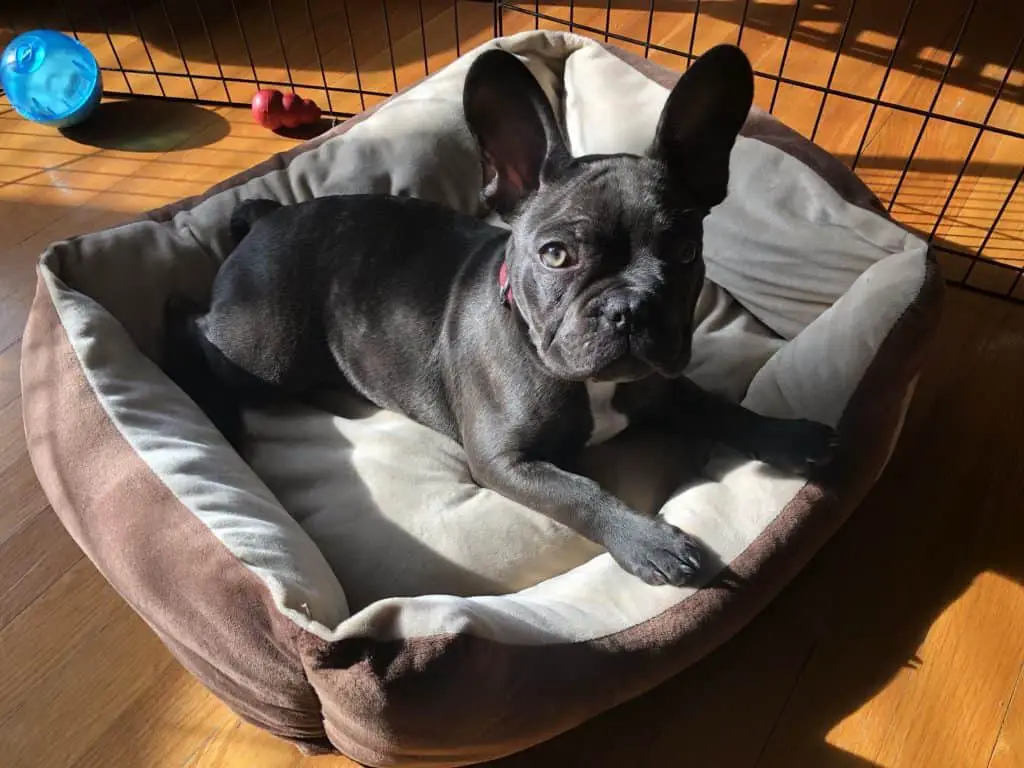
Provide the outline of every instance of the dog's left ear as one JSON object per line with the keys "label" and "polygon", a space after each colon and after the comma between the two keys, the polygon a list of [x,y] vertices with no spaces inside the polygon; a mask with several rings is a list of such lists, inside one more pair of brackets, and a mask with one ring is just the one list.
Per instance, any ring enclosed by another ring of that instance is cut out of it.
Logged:
{"label": "dog's left ear", "polygon": [[694,62],[673,88],[662,112],[650,154],[666,163],[673,179],[696,204],[711,209],[726,197],[729,169],[729,156],[739,131],[746,119],[752,103],[754,86],[752,68],[745,54],[735,45],[719,45],[709,50]]}
{"label": "dog's left ear", "polygon": [[539,188],[542,178],[555,174],[570,158],[552,108],[542,88],[527,67],[515,56],[503,50],[493,49],[480,54],[470,67],[464,86],[463,103],[466,120],[478,143],[490,179],[485,179],[484,201],[502,216],[509,214],[528,196]]}

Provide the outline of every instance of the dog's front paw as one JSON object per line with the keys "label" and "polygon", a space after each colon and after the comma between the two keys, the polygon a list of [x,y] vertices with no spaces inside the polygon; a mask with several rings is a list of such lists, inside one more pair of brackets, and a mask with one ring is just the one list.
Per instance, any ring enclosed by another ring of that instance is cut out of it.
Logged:
{"label": "dog's front paw", "polygon": [[617,546],[610,546],[609,551],[623,569],[650,585],[664,585],[683,586],[691,583],[700,571],[702,556],[701,547],[695,540],[679,529],[659,519],[645,519]]}
{"label": "dog's front paw", "polygon": [[829,426],[813,421],[801,419],[792,420],[774,420],[761,427],[753,453],[756,458],[780,470],[797,474],[807,474],[816,468],[826,465],[832,460],[837,444],[837,433]]}

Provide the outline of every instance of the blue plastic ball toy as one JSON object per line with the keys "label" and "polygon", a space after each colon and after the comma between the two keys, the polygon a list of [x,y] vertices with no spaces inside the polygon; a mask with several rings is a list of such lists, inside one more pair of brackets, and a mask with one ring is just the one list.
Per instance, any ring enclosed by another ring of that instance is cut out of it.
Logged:
{"label": "blue plastic ball toy", "polygon": [[48,30],[38,30],[21,34],[13,39],[4,50],[0,63],[0,81],[12,106],[23,117],[41,124],[62,127],[73,125],[86,119],[99,102],[102,94],[101,74],[96,59],[86,47],[76,40],[59,32]]}

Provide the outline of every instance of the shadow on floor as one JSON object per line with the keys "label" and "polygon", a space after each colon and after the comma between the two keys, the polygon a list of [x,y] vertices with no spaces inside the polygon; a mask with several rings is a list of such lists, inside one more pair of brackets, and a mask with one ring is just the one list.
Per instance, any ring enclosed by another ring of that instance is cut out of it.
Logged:
{"label": "shadow on floor", "polygon": [[224,138],[230,131],[230,123],[214,111],[192,103],[164,101],[153,99],[126,99],[102,102],[85,122],[60,130],[65,137],[75,142],[99,148],[133,152],[157,153],[198,148],[212,144]]}
{"label": "shadow on floor", "polygon": [[[495,768],[536,768],[540,766],[689,766],[693,768],[864,768],[881,764],[829,744],[829,733],[878,694],[898,673],[946,675],[950,650],[938,661],[918,657],[922,642],[937,620],[977,579],[1006,579],[1024,585],[1024,560],[1019,553],[1024,530],[1019,498],[1024,482],[1024,452],[1020,440],[1024,411],[1015,383],[1024,379],[1024,308],[951,289],[940,343],[921,383],[898,448],[883,477],[840,532],[790,586],[740,634],[710,656],[653,691],[532,750],[495,763]],[[965,665],[986,643],[970,642]],[[987,625],[978,629],[995,635],[1001,630]],[[928,721],[924,730],[935,733],[937,723]],[[936,662],[947,665],[937,671],[927,668]],[[985,703],[1006,708],[1007,701]],[[973,726],[958,720],[958,730]]]}

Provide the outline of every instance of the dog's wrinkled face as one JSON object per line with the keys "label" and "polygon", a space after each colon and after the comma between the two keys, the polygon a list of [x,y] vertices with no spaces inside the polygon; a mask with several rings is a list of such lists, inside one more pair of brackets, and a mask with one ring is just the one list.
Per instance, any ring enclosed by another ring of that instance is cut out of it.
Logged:
{"label": "dog's wrinkled face", "polygon": [[512,235],[507,255],[515,300],[543,362],[559,378],[621,381],[641,378],[654,372],[669,376],[679,376],[689,361],[694,309],[705,272],[700,254],[704,208],[689,206],[677,196],[660,162],[635,156],[598,156],[576,159],[558,176],[558,183],[543,183],[512,220]]}
{"label": "dog's wrinkled face", "polygon": [[645,156],[621,154],[571,158],[545,95],[527,68],[511,54],[490,50],[476,59],[468,75],[463,99],[467,118],[480,146],[489,179],[484,197],[509,223],[512,233],[506,253],[512,294],[543,364],[560,379],[626,382],[650,375],[680,376],[689,362],[696,302],[703,282],[703,219],[726,195],[729,153],[752,102],[753,80],[749,64],[737,47],[719,46],[698,59],[669,95],[651,149]]}

